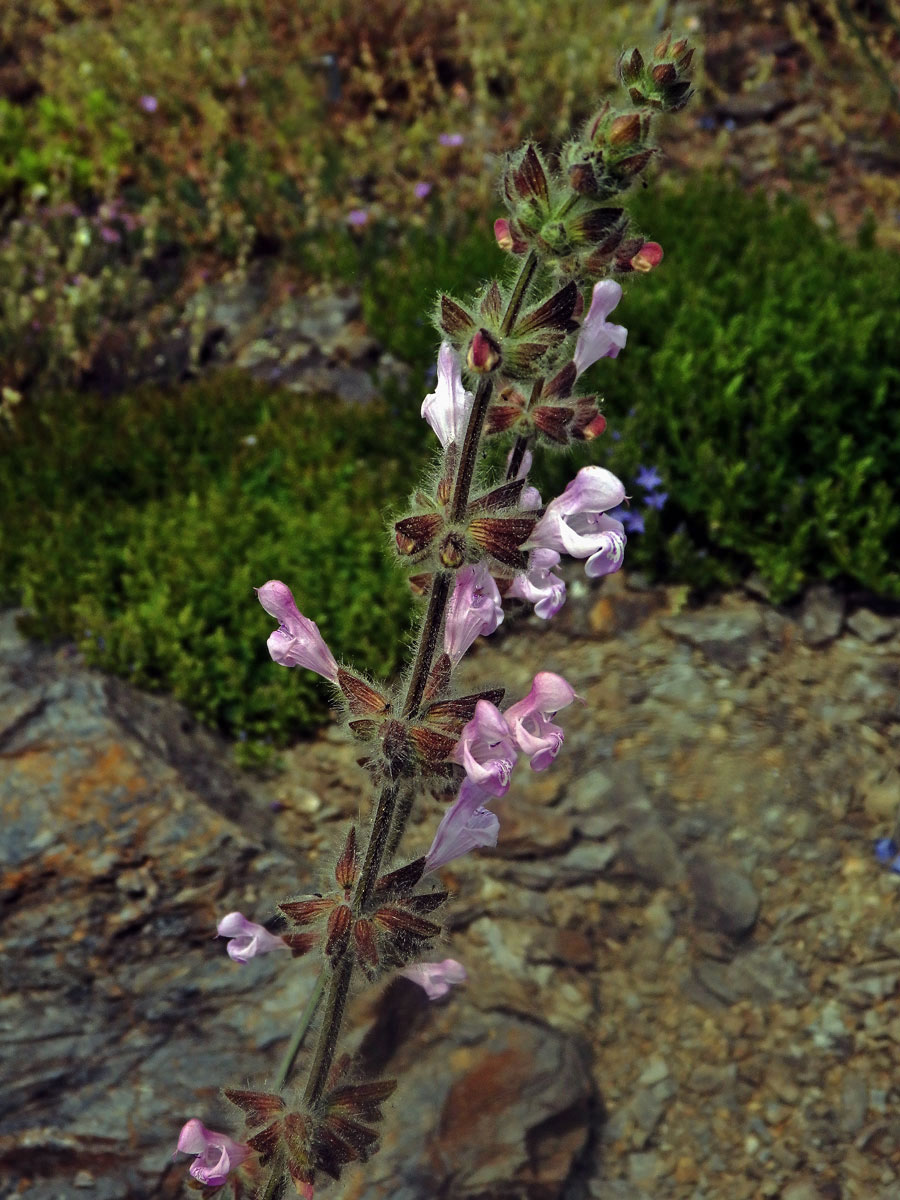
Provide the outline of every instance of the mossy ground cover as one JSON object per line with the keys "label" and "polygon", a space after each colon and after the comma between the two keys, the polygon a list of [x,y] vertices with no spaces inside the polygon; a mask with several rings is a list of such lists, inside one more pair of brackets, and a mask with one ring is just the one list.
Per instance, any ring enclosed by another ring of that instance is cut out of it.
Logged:
{"label": "mossy ground cover", "polygon": [[141,392],[109,401],[62,396],[24,414],[16,432],[3,435],[0,481],[2,601],[27,605],[31,633],[74,638],[91,662],[147,688],[168,690],[206,721],[238,739],[246,759],[267,744],[277,745],[322,721],[327,710],[318,680],[308,672],[273,669],[264,643],[273,626],[252,591],[272,576],[288,580],[305,612],[316,620],[333,650],[382,675],[398,668],[409,611],[409,590],[384,553],[389,537],[382,511],[406,493],[412,464],[384,406],[356,410],[251,385],[244,377],[219,375],[176,392]]}

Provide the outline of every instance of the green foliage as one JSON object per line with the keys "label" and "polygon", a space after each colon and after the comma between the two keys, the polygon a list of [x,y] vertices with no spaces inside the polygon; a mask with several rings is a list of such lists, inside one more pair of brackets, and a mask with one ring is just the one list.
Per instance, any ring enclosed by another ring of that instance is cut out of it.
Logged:
{"label": "green foliage", "polygon": [[[900,257],[849,246],[820,231],[802,205],[783,199],[770,206],[762,195],[747,196],[724,183],[700,179],[681,192],[663,189],[639,197],[633,208],[644,230],[666,247],[667,257],[654,274],[626,283],[626,295],[613,317],[629,328],[628,348],[616,361],[602,360],[585,379],[605,391],[610,429],[591,455],[621,476],[646,522],[647,533],[630,539],[628,561],[660,578],[682,578],[701,587],[733,583],[755,569],[767,583],[775,600],[787,600],[811,580],[844,578],[889,597],[900,598],[900,507],[895,480],[900,451],[900,331]],[[643,506],[641,490],[632,486],[640,463],[658,468],[670,497],[661,514]],[[553,459],[545,486],[559,488],[569,472]]]}
{"label": "green foliage", "polygon": [[[724,181],[701,178],[681,191],[656,187],[632,200],[637,225],[666,248],[666,259],[652,274],[623,278],[625,297],[611,318],[629,328],[628,348],[615,360],[601,360],[581,382],[605,393],[609,432],[571,457],[556,454],[535,465],[544,496],[559,492],[580,464],[600,461],[622,477],[647,528],[630,539],[627,562],[659,579],[685,580],[700,588],[734,584],[755,569],[778,601],[792,597],[812,580],[845,578],[887,596],[900,597],[900,505],[894,480],[900,450],[900,311],[900,258],[866,243],[854,248],[819,230],[803,206],[783,198],[771,206],[762,195],[747,196]],[[421,322],[421,307],[440,288],[464,296],[498,269],[499,254],[490,231],[491,213],[477,227],[459,220],[449,236],[420,233],[389,243],[383,230],[373,229],[343,262],[345,272],[362,276],[367,319],[393,352],[426,370],[433,363],[437,335]],[[657,466],[670,497],[661,513],[646,506],[634,479],[641,464]]]}
{"label": "green foliage", "polygon": [[73,408],[71,395],[23,412],[17,433],[0,434],[0,507],[5,514],[0,539],[0,566],[5,604],[24,602],[30,612],[30,632],[74,637],[93,663],[124,676],[141,687],[169,690],[205,721],[245,741],[245,758],[268,742],[278,745],[325,718],[327,685],[310,673],[272,665],[264,645],[273,623],[254,599],[253,588],[271,577],[283,578],[336,653],[379,675],[397,669],[409,610],[408,588],[387,558],[383,511],[406,492],[412,467],[385,431],[386,411],[381,405],[359,410],[251,385],[242,377],[217,376],[174,393],[143,392],[111,401],[91,400]]}

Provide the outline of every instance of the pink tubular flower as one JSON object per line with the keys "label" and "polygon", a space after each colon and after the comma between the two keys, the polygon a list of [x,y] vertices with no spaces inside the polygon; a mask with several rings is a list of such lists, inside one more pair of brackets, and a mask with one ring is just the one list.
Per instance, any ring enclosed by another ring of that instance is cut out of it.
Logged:
{"label": "pink tubular flower", "polygon": [[560,563],[560,554],[553,550],[540,548],[532,552],[528,570],[523,574],[517,575],[505,594],[509,597],[517,598],[534,604],[535,615],[542,619],[550,619],[564,606],[566,598],[566,584],[562,579],[552,573],[552,569]]}
{"label": "pink tubular flower", "polygon": [[258,598],[265,611],[280,621],[279,628],[268,637],[267,645],[271,658],[278,664],[289,667],[301,666],[311,670],[334,682],[337,678],[337,664],[318,630],[317,625],[299,612],[289,588],[282,581],[270,580],[257,590]]}
{"label": "pink tubular flower", "polygon": [[496,845],[499,833],[499,821],[496,815],[484,806],[493,798],[490,792],[466,778],[461,785],[457,799],[448,809],[440,823],[426,858],[425,874],[437,871],[450,862],[479,847]]}
{"label": "pink tubular flower", "polygon": [[559,497],[550,502],[527,543],[532,548],[549,549],[587,560],[585,569],[588,576],[597,577],[617,571],[623,564],[626,539],[622,523],[607,514],[607,510],[617,507],[625,498],[624,486],[611,472],[598,466],[589,466],[581,469]]}
{"label": "pink tubular flower", "polygon": [[622,288],[617,282],[607,279],[598,282],[594,285],[591,304],[578,337],[574,357],[577,374],[581,374],[602,357],[616,357],[625,346],[627,338],[627,330],[622,326],[607,323],[607,318],[612,310],[616,307],[622,295]]}
{"label": "pink tubular flower", "polygon": [[189,1169],[190,1175],[207,1186],[216,1187],[225,1183],[230,1172],[240,1166],[250,1154],[250,1147],[234,1141],[226,1135],[206,1128],[198,1119],[194,1118],[185,1123],[180,1133],[176,1150],[197,1156]]}
{"label": "pink tubular flower", "polygon": [[437,386],[435,391],[427,396],[422,405],[421,414],[429,424],[445,449],[452,443],[462,443],[474,395],[463,388],[459,361],[450,344],[445,341],[440,347],[437,366]]}
{"label": "pink tubular flower", "polygon": [[277,950],[290,949],[282,938],[272,934],[261,925],[249,920],[239,912],[233,912],[228,914],[219,921],[217,927],[217,936],[228,938],[227,953],[233,961],[244,964],[256,956]]}
{"label": "pink tubular flower", "polygon": [[563,730],[551,721],[557,711],[569,705],[577,698],[573,688],[562,677],[551,672],[540,672],[535,676],[530,692],[524,699],[511,706],[504,714],[519,749],[530,758],[530,767],[537,772],[549,767],[561,748],[564,738]]}
{"label": "pink tubular flower", "polygon": [[517,757],[515,741],[502,713],[489,701],[479,700],[476,705],[475,716],[464,728],[453,754],[453,760],[463,766],[469,779],[493,796],[500,797],[508,791],[512,772]]}
{"label": "pink tubular flower", "polygon": [[397,972],[424,988],[429,1000],[436,1000],[446,995],[452,985],[466,982],[467,976],[464,966],[455,960],[448,958],[439,963],[426,963],[414,964]]}
{"label": "pink tubular flower", "polygon": [[487,636],[493,633],[503,621],[502,602],[496,583],[485,565],[481,563],[474,566],[466,566],[457,572],[454,590],[448,605],[444,633],[444,648],[454,666],[458,664],[478,636]]}
{"label": "pink tubular flower", "polygon": [[[522,492],[520,498],[520,506],[525,509],[533,510],[538,509],[543,505],[540,494],[535,487],[525,487]],[[531,468],[533,460],[533,452],[526,449],[515,479],[522,479],[526,478]],[[512,460],[513,449],[511,449],[507,458],[507,471]]]}

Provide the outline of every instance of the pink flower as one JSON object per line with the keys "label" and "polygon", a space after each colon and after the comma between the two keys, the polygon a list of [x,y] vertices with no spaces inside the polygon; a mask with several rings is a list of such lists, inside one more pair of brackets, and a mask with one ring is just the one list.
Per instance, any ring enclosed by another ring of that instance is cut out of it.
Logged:
{"label": "pink flower", "polygon": [[587,560],[585,568],[588,576],[596,577],[617,571],[623,564],[626,539],[622,523],[607,514],[607,510],[618,506],[625,498],[624,486],[610,471],[597,466],[589,466],[581,469],[559,497],[550,502],[527,544],[532,548],[549,549]]}
{"label": "pink flower", "polygon": [[463,388],[459,361],[450,344],[445,342],[440,347],[437,366],[437,386],[435,392],[427,395],[422,405],[421,414],[431,427],[445,449],[452,443],[462,444],[474,395]]}
{"label": "pink flower", "polygon": [[[520,498],[520,506],[525,509],[533,510],[538,509],[543,505],[540,494],[535,487],[525,487],[522,492]],[[533,461],[533,452],[526,449],[515,479],[525,479],[530,471]],[[507,471],[512,460],[513,449],[511,449],[507,458]]]}
{"label": "pink flower", "polygon": [[564,606],[566,598],[566,584],[561,578],[552,574],[552,569],[560,563],[560,555],[554,550],[539,548],[532,552],[528,570],[523,574],[517,575],[505,594],[509,597],[517,598],[534,604],[535,615],[542,619],[550,619]]}
{"label": "pink flower", "polygon": [[465,969],[458,961],[448,958],[439,963],[424,963],[412,965],[397,972],[424,988],[429,1000],[436,1000],[446,995],[452,985],[464,982],[468,978]]}
{"label": "pink flower", "polygon": [[594,285],[591,304],[578,337],[573,358],[578,376],[602,357],[616,357],[626,343],[627,331],[624,327],[608,323],[606,319],[621,299],[623,289],[617,282],[607,279],[598,282]]}
{"label": "pink flower", "polygon": [[549,767],[564,742],[564,731],[551,721],[557,711],[569,705],[577,698],[573,688],[560,676],[550,672],[539,672],[534,678],[532,688],[526,697],[506,710],[504,716],[520,750],[530,757],[530,765],[533,770],[540,771]]}
{"label": "pink flower", "polygon": [[289,588],[282,581],[270,580],[257,590],[258,598],[265,611],[280,621],[279,628],[270,635],[267,645],[271,657],[275,662],[288,667],[301,666],[311,670],[334,682],[337,678],[337,664],[318,630],[317,625],[299,612]]}
{"label": "pink flower", "polygon": [[282,938],[272,934],[261,925],[247,919],[239,912],[233,912],[228,914],[219,921],[217,927],[217,936],[228,938],[227,953],[233,961],[244,964],[257,955],[289,948]]}
{"label": "pink flower", "polygon": [[466,566],[457,572],[454,590],[448,605],[444,633],[444,648],[454,666],[458,664],[478,636],[487,636],[493,633],[503,621],[502,602],[496,583],[485,565],[481,563],[474,566]]}
{"label": "pink flower", "polygon": [[476,705],[475,716],[464,728],[453,754],[453,760],[463,766],[469,779],[493,796],[502,796],[508,791],[512,772],[517,756],[515,741],[502,713],[490,702],[480,699]]}
{"label": "pink flower", "polygon": [[230,1172],[240,1166],[250,1154],[250,1147],[234,1141],[226,1135],[206,1128],[197,1118],[188,1121],[181,1130],[176,1150],[197,1156],[189,1169],[190,1175],[207,1186],[216,1187],[225,1183]]}
{"label": "pink flower", "polygon": [[461,785],[457,798],[448,809],[440,823],[431,846],[426,856],[425,874],[437,871],[450,862],[479,847],[496,845],[499,833],[499,821],[496,815],[485,807],[493,797],[490,792],[466,778]]}

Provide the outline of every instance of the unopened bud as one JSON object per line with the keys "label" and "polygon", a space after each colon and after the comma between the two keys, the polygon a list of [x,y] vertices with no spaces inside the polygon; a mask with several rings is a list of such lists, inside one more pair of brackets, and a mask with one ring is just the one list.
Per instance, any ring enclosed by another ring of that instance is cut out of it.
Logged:
{"label": "unopened bud", "polygon": [[653,242],[645,242],[639,251],[630,261],[632,268],[637,271],[648,272],[660,264],[663,257],[663,250],[660,244]]}
{"label": "unopened bud", "polygon": [[486,374],[495,370],[502,360],[499,345],[489,332],[483,329],[479,329],[473,338],[467,354],[467,365],[471,371],[481,374]]}
{"label": "unopened bud", "polygon": [[637,112],[618,116],[611,124],[608,135],[608,143],[613,146],[624,146],[629,145],[637,141],[641,134],[641,118]]}
{"label": "unopened bud", "polygon": [[671,36],[671,31],[665,35],[667,36],[654,48],[653,57],[657,59],[665,57],[668,52]]}
{"label": "unopened bud", "polygon": [[440,563],[448,569],[456,569],[463,565],[465,558],[465,546],[462,538],[456,534],[449,534],[441,545],[439,552]]}
{"label": "unopened bud", "polygon": [[500,249],[509,252],[513,250],[513,239],[510,230],[510,225],[508,220],[499,217],[494,223],[494,232],[497,243]]}
{"label": "unopened bud", "polygon": [[589,441],[603,434],[607,426],[606,418],[601,414],[597,414],[597,416],[582,429],[581,435],[584,440]]}
{"label": "unopened bud", "polygon": [[619,71],[622,81],[626,84],[635,82],[642,72],[644,65],[644,61],[638,49],[636,47],[632,52],[630,56],[627,53],[623,54],[619,62]]}
{"label": "unopened bud", "polygon": [[568,176],[569,183],[573,190],[580,194],[593,194],[597,189],[597,180],[593,168],[589,162],[574,163],[569,169]]}
{"label": "unopened bud", "polygon": [[688,44],[686,38],[682,38],[671,45],[669,52],[670,57],[677,60],[685,51]]}
{"label": "unopened bud", "polygon": [[662,85],[672,83],[677,80],[677,69],[673,63],[661,63],[654,67],[651,72],[651,76],[654,82],[658,85]]}

